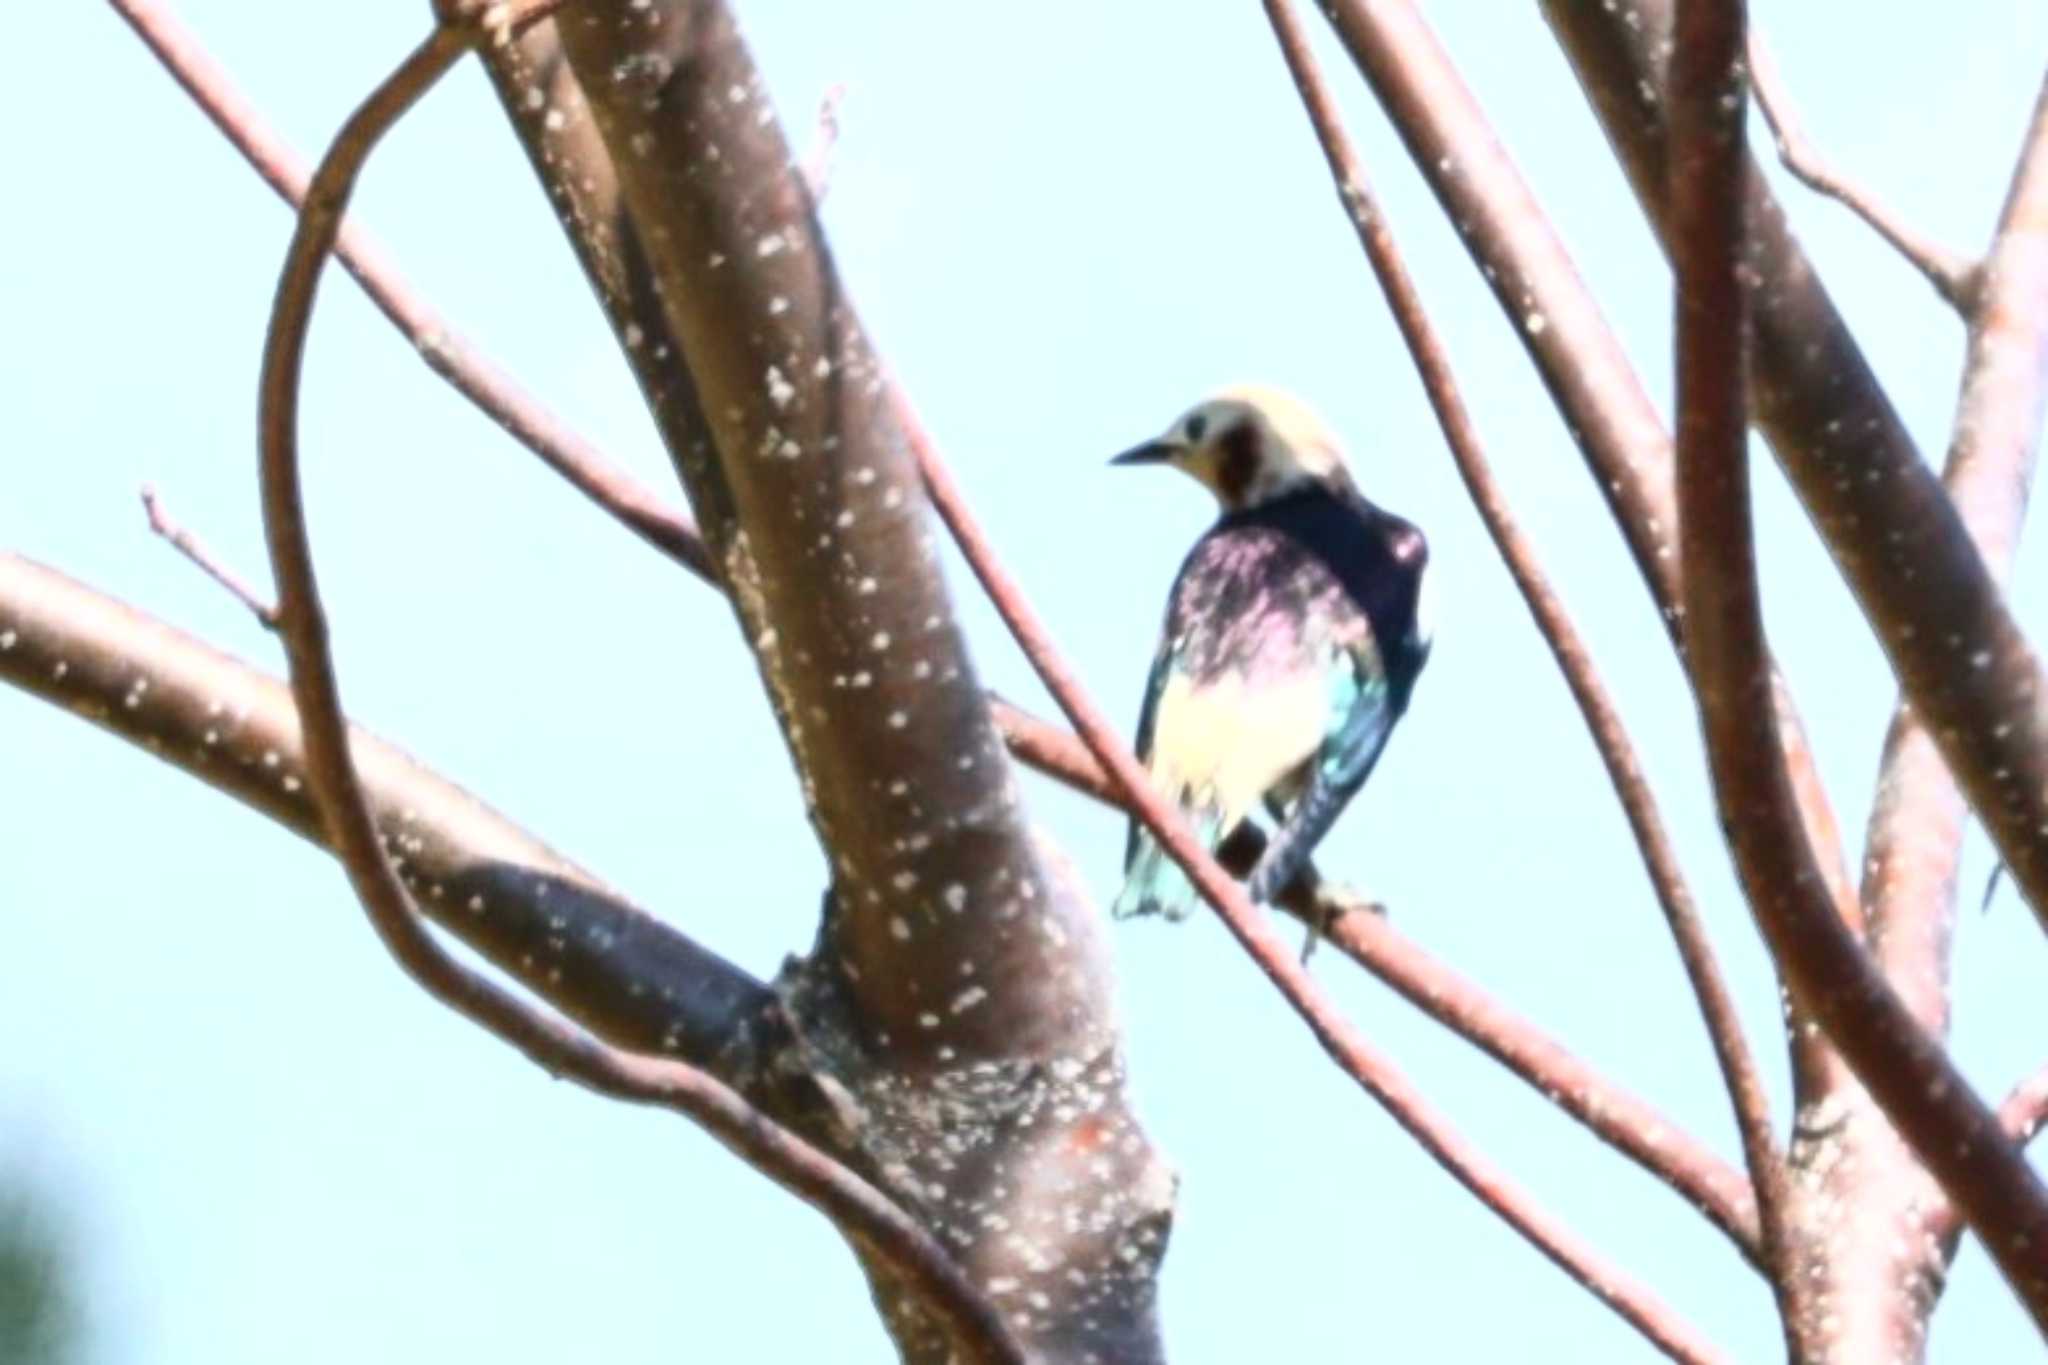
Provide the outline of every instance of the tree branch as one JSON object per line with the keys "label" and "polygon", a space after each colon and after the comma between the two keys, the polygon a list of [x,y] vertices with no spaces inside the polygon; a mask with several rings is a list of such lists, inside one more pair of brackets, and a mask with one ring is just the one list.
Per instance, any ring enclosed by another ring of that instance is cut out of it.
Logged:
{"label": "tree branch", "polygon": [[1429,318],[1316,65],[1290,0],[1265,0],[1266,13],[1325,155],[1343,205],[1387,300],[1462,478],[1582,713],[1627,819],[1694,992],[1732,1104],[1761,1219],[1763,1263],[1782,1297],[1797,1292],[1781,1261],[1787,1172],[1774,1140],[1764,1088],[1732,1001],[1638,756],[1585,644],[1498,487],[1452,370],[1446,349]]}
{"label": "tree branch", "polygon": [[1934,1040],[1921,1029],[1836,914],[1803,833],[1781,757],[1760,616],[1748,498],[1746,364],[1748,297],[1741,275],[1748,257],[1743,57],[1744,19],[1742,0],[1680,0],[1670,76],[1671,155],[1668,211],[1677,286],[1678,464],[1688,647],[1722,822],[1758,922],[1799,998],[1818,1018],[1887,1114],[1957,1201],[2037,1323],[2048,1327],[2048,1281],[2037,1249],[2048,1245],[2048,1193]]}
{"label": "tree branch", "polygon": [[1183,819],[1156,794],[1144,772],[1059,655],[1019,588],[1004,569],[905,401],[902,413],[932,501],[1013,636],[1085,745],[1111,777],[1131,809],[1189,877],[1232,934],[1305,1023],[1334,1062],[1380,1104],[1443,1169],[1538,1250],[1675,1360],[1719,1360],[1718,1352],[1647,1290],[1536,1206],[1426,1104],[1419,1092],[1339,1013],[1232,878],[1194,836]]}
{"label": "tree branch", "polygon": [[1752,27],[1748,51],[1753,94],[1772,131],[1781,163],[1791,175],[1814,191],[1841,204],[1864,221],[1928,281],[1943,299],[1967,317],[1973,310],[1979,267],[1912,228],[1869,192],[1839,172],[1818,150],[1784,87],[1778,66],[1761,34]]}
{"label": "tree branch", "polygon": [[[1732,1240],[1745,1257],[1761,1267],[1761,1244],[1754,1195],[1743,1175],[1643,1101],[1592,1070],[1554,1040],[1399,933],[1384,917],[1364,911],[1339,889],[1299,879],[1284,890],[1276,905],[1324,934],[1340,950],[1442,1026],[1476,1046],[1551,1103],[1689,1201]],[[1013,749],[1029,750],[1031,763],[1083,794],[1128,811],[1122,794],[1087,747],[1070,733],[997,700],[993,710]],[[1217,849],[1218,861],[1235,876],[1247,875],[1265,848],[1264,834],[1248,822],[1238,827]]]}

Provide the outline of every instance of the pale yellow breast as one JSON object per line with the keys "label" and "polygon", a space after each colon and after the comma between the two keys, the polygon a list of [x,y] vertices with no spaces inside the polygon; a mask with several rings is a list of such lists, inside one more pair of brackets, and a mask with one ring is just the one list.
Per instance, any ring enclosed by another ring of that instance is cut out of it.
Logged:
{"label": "pale yellow breast", "polygon": [[1325,683],[1310,671],[1292,677],[1250,689],[1241,679],[1222,679],[1197,688],[1181,675],[1170,678],[1157,703],[1150,770],[1156,787],[1170,798],[1187,805],[1215,807],[1226,830],[1251,811],[1263,793],[1318,749],[1325,733],[1329,703]]}

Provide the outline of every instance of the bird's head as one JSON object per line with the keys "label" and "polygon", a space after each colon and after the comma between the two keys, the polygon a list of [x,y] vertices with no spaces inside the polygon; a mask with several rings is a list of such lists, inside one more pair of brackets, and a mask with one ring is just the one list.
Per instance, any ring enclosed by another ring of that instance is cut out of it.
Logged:
{"label": "bird's head", "polygon": [[1338,439],[1312,410],[1291,395],[1262,386],[1239,386],[1221,392],[1186,411],[1164,433],[1113,458],[1113,465],[1165,464],[1180,469],[1210,489],[1226,512],[1254,507],[1312,483],[1336,490],[1349,489],[1350,481]]}

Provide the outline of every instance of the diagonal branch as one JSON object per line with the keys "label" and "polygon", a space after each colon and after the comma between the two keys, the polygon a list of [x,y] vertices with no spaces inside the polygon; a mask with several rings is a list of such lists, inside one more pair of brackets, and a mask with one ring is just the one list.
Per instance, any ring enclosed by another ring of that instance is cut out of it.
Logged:
{"label": "diagonal branch", "polygon": [[2048,1279],[2038,1249],[2048,1245],[2048,1192],[1938,1045],[1917,1023],[1836,913],[1800,823],[1781,755],[1760,614],[1748,489],[1746,347],[1748,335],[1746,149],[1742,136],[1744,15],[1741,0],[1681,0],[1670,74],[1671,148],[1668,210],[1677,286],[1678,466],[1688,649],[1720,814],[1753,912],[1795,993],[1826,1029],[1866,1087],[1958,1204],[2039,1326],[2048,1327]]}
{"label": "diagonal branch", "polygon": [[[2042,430],[2044,376],[2048,376],[2048,263],[2048,82],[2044,82],[1984,266],[1977,310],[1973,316],[1945,482],[1988,567],[2002,584],[2009,574],[2028,500]],[[1888,732],[1869,835],[1873,949],[1926,1027],[1944,1031],[1949,1015],[1949,955],[1955,912],[1955,884],[1965,817],[1963,801],[1926,729],[1903,699]],[[2040,1076],[2007,1099],[2000,1116],[2018,1143],[2025,1144],[2039,1126],[2039,1107],[2028,1098],[2042,1091]],[[1928,1219],[1936,1241],[1952,1254],[1959,1214],[1952,1206]]]}
{"label": "diagonal branch", "polygon": [[1914,229],[1871,193],[1838,171],[1821,153],[1810,137],[1782,82],[1780,70],[1761,34],[1752,28],[1747,52],[1755,98],[1772,131],[1780,159],[1787,171],[1813,191],[1838,202],[1858,216],[1926,278],[1939,295],[1966,317],[1973,311],[1979,278],[1978,266]]}
{"label": "diagonal branch", "polygon": [[[1364,912],[1327,884],[1310,889],[1299,881],[1286,889],[1276,904],[1306,924],[1319,926],[1330,942],[1436,1022],[1476,1046],[1554,1105],[1700,1209],[1755,1265],[1763,1262],[1754,1194],[1742,1174],[1636,1096],[1595,1072],[1553,1039],[1399,933],[1383,916]],[[996,699],[993,712],[1013,749],[1030,754],[1028,761],[1083,794],[1128,811],[1123,795],[1088,747],[1070,733]],[[1236,876],[1247,875],[1264,849],[1264,834],[1247,822],[1220,845],[1217,859]]]}
{"label": "diagonal branch", "polygon": [[1675,1360],[1719,1360],[1719,1353],[1643,1286],[1597,1253],[1526,1197],[1425,1103],[1419,1092],[1335,1008],[1245,894],[1188,829],[1185,821],[1157,795],[1141,767],[1056,651],[1019,588],[1000,565],[954,482],[904,401],[898,398],[933,504],[1031,664],[1084,743],[1109,774],[1133,812],[1187,874],[1242,947],[1304,1021],[1331,1059],[1384,1108],[1450,1175],[1566,1273]]}
{"label": "diagonal branch", "polygon": [[1266,12],[1336,182],[1340,197],[1410,352],[1461,476],[1581,710],[1629,823],[1694,992],[1732,1105],[1761,1218],[1764,1263],[1781,1297],[1797,1292],[1782,1258],[1787,1171],[1775,1144],[1764,1087],[1730,995],[1638,756],[1582,637],[1550,583],[1495,480],[1441,340],[1426,311],[1310,52],[1305,34],[1288,0],[1265,0]]}
{"label": "diagonal branch", "polygon": [[765,1174],[851,1232],[923,1294],[965,1353],[978,1360],[1021,1362],[1025,1358],[995,1309],[929,1232],[861,1178],[764,1114],[710,1074],[685,1064],[620,1052],[527,1003],[449,956],[428,932],[382,848],[349,746],[304,524],[296,446],[298,388],[317,283],[356,177],[378,139],[472,44],[488,36],[473,18],[466,23],[447,18],[347,121],[311,182],[281,277],[265,347],[259,406],[259,437],[266,532],[279,591],[279,622],[304,735],[308,779],[344,868],[375,929],[402,967],[430,994],[511,1044],[549,1070],[611,1097],[667,1106],[692,1118]]}

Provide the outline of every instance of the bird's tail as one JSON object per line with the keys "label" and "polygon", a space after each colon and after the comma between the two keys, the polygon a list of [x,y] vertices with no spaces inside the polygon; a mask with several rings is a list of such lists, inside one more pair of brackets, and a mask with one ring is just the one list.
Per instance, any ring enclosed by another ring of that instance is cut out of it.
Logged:
{"label": "bird's tail", "polygon": [[[1115,918],[1160,914],[1173,921],[1187,917],[1200,895],[1183,870],[1144,828],[1134,830],[1133,846],[1126,865],[1126,882],[1110,910]],[[1197,812],[1189,822],[1206,846],[1213,847],[1220,827],[1220,816]]]}

